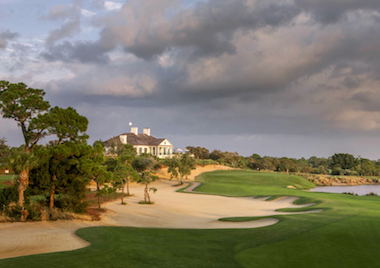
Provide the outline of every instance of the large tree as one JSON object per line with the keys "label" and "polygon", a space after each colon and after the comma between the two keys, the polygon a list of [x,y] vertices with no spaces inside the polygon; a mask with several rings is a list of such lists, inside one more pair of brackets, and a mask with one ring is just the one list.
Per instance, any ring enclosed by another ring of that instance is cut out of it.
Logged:
{"label": "large tree", "polygon": [[55,141],[51,142],[45,157],[49,158],[50,184],[50,198],[49,207],[53,209],[54,203],[54,196],[57,185],[62,178],[58,178],[60,173],[63,177],[66,171],[62,168],[66,166],[65,163],[71,154],[71,147],[64,144],[66,142],[84,142],[88,137],[84,132],[87,130],[88,122],[87,118],[79,115],[75,109],[71,107],[65,109],[57,107],[53,107],[49,112],[44,115],[46,121],[51,123],[47,133],[57,136]]}
{"label": "large tree", "polygon": [[[1,112],[4,118],[14,119],[20,128],[21,128],[24,139],[25,151],[28,154],[38,142],[42,138],[48,134],[47,130],[50,125],[45,119],[44,113],[49,109],[50,104],[43,98],[45,94],[44,90],[31,88],[22,83],[12,84],[6,81],[0,81],[0,106]],[[24,202],[24,192],[28,186],[29,182],[29,172],[30,168],[28,162],[26,162],[23,170],[19,170],[18,186],[19,194],[19,203],[23,208]]]}

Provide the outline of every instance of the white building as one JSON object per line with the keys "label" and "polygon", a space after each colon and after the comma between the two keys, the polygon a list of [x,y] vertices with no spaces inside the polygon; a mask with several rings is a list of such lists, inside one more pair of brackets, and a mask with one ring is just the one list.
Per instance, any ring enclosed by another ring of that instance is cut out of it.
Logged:
{"label": "white building", "polygon": [[142,133],[138,133],[138,127],[131,127],[130,133],[125,133],[110,139],[104,142],[105,147],[117,146],[121,144],[131,144],[136,150],[138,155],[145,153],[154,155],[160,158],[171,158],[173,154],[173,145],[166,139],[158,139],[150,135],[150,128],[145,128]]}

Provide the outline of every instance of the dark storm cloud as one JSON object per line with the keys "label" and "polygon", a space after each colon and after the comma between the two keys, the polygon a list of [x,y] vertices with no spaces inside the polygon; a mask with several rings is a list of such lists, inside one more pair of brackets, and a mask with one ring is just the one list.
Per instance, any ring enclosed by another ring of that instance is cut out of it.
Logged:
{"label": "dark storm cloud", "polygon": [[[207,55],[216,56],[225,53],[235,53],[235,47],[231,42],[235,31],[243,29],[253,29],[265,27],[276,27],[285,26],[292,21],[294,17],[300,13],[300,9],[293,5],[287,5],[286,3],[275,1],[262,2],[253,8],[248,5],[247,1],[241,0],[210,0],[209,2],[203,3],[197,3],[193,9],[180,11],[169,21],[162,21],[159,14],[152,12],[148,7],[146,11],[144,4],[137,1],[130,1],[124,6],[117,17],[109,19],[106,27],[115,36],[114,40],[118,42],[123,46],[125,50],[131,52],[137,56],[145,59],[149,59],[164,52],[168,49],[186,47],[196,47],[201,55]],[[131,10],[139,5],[141,9],[139,15],[132,18],[128,16]],[[122,35],[126,33],[132,35],[126,39]],[[126,24],[125,28],[118,26],[124,21]]]}
{"label": "dark storm cloud", "polygon": [[48,46],[47,51],[41,53],[41,57],[50,62],[56,61],[71,62],[92,63],[103,64],[108,63],[110,60],[109,56],[104,53],[110,50],[97,42],[87,41],[81,41],[73,42],[65,41],[57,45]]}
{"label": "dark storm cloud", "polygon": [[[247,29],[252,30],[267,27],[286,27],[301,13],[310,14],[318,22],[324,24],[335,23],[352,11],[374,11],[380,9],[380,2],[376,0],[369,0],[359,1],[353,0],[343,1],[311,0],[281,1],[258,1],[254,4],[244,0],[211,0],[204,3],[197,3],[194,8],[177,12],[169,21],[161,19],[160,8],[164,7],[166,1],[159,5],[157,13],[143,5],[148,1],[129,1],[122,9],[117,16],[109,18],[106,27],[114,37],[115,42],[123,46],[125,50],[131,52],[137,56],[146,59],[151,58],[173,48],[194,47],[198,49],[200,54],[216,56],[225,53],[235,53],[235,47],[232,41],[235,31]],[[138,15],[131,17],[131,11],[140,9]],[[169,8],[173,1],[168,1]]]}
{"label": "dark storm cloud", "polygon": [[326,24],[338,22],[341,19],[346,18],[348,12],[361,10],[366,11],[371,11],[380,10],[380,2],[377,0],[342,0],[296,0],[293,3],[304,11],[309,13],[313,16],[315,20]]}
{"label": "dark storm cloud", "polygon": [[9,41],[11,41],[18,37],[19,35],[18,33],[9,31],[10,30],[4,30],[0,32],[0,49],[5,49],[7,46]]}

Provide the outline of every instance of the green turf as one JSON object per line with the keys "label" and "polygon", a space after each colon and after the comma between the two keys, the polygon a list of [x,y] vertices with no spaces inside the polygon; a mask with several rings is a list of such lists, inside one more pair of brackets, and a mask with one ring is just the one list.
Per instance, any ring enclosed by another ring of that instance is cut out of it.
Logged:
{"label": "green turf", "polygon": [[15,176],[13,175],[0,175],[0,189],[5,188],[10,186],[3,184],[4,181],[12,180]]}
{"label": "green turf", "polygon": [[[215,194],[248,196],[253,195],[271,196],[280,195],[289,195],[302,197],[299,202],[318,202],[312,209],[325,208],[322,213],[276,216],[280,221],[277,225],[254,229],[216,230],[179,230],[103,227],[80,229],[78,235],[91,242],[91,246],[75,251],[24,257],[0,261],[0,267],[161,267],[313,267],[380,267],[380,197],[374,196],[367,197],[311,192],[286,188],[287,184],[300,188],[310,188],[311,184],[299,177],[243,171],[218,171],[204,174],[198,178],[203,184],[195,190]],[[225,218],[230,221],[253,220],[258,218]]]}

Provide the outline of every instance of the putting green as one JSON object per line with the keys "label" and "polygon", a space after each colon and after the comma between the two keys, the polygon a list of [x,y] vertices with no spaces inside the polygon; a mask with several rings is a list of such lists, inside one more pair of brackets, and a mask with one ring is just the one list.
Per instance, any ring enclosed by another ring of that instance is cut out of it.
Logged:
{"label": "putting green", "polygon": [[[271,196],[276,195],[288,195],[301,197],[300,202],[313,202],[317,203],[312,209],[324,208],[321,213],[274,216],[281,221],[276,225],[254,229],[208,230],[180,230],[113,227],[97,227],[78,230],[77,235],[92,243],[89,247],[69,252],[54,253],[0,260],[0,267],[380,267],[379,245],[380,237],[380,198],[375,196],[364,197],[336,194],[309,192],[300,189],[314,186],[300,177],[270,173],[266,174],[246,171],[217,171],[203,174],[197,179],[203,184],[195,190],[213,194],[244,196],[255,195]],[[229,218],[230,221],[255,219],[254,218]],[[288,189],[287,185],[292,185],[299,189]]]}

